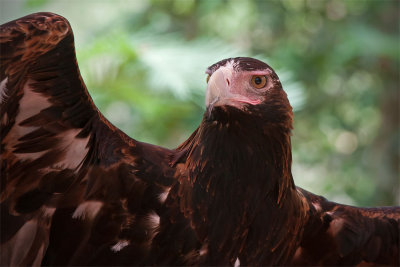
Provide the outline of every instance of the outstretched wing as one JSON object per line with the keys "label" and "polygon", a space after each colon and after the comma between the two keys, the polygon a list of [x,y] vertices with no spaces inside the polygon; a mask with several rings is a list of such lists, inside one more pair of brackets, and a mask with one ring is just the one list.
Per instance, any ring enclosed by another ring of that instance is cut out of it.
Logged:
{"label": "outstretched wing", "polygon": [[298,249],[292,263],[298,265],[356,265],[360,264],[373,265],[400,265],[400,207],[359,208],[330,202],[324,198],[310,193],[300,188],[298,188],[300,194],[310,206],[309,219],[301,245]]}
{"label": "outstretched wing", "polygon": [[90,97],[78,70],[71,27],[65,18],[51,13],[35,13],[0,26],[0,66],[1,192],[0,200],[1,210],[1,240],[0,265],[36,265],[41,263],[55,265],[92,262],[88,255],[96,255],[98,247],[111,248],[116,253],[128,246],[137,253],[138,262],[144,257],[154,225],[161,204],[159,196],[166,192],[173,182],[173,172],[168,165],[170,154],[169,150],[132,140],[106,120],[97,109]]}

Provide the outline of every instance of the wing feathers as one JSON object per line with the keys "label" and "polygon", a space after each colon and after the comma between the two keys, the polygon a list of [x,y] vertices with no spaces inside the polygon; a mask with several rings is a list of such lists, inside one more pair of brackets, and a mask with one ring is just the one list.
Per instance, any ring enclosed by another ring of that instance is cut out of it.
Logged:
{"label": "wing feathers", "polygon": [[362,208],[353,207],[330,202],[322,197],[314,195],[302,189],[298,188],[311,208],[308,221],[303,239],[299,249],[292,263],[298,265],[356,265],[362,263],[366,263],[383,265],[396,265],[400,264],[400,252],[399,248],[400,238],[400,207]]}
{"label": "wing feathers", "polygon": [[[1,246],[2,256],[0,264],[30,265],[41,261],[50,264],[88,261],[81,253],[95,248],[89,242],[97,238],[99,242],[114,242],[122,230],[117,222],[131,221],[137,212],[159,211],[160,205],[158,195],[162,191],[156,183],[171,186],[174,172],[168,166],[169,150],[137,142],[127,136],[105,119],[95,106],[80,75],[76,59],[72,31],[66,18],[50,13],[35,13],[0,26],[0,75],[1,179],[1,212],[0,225],[5,225],[9,221],[21,221],[10,229],[9,239]],[[57,231],[64,229],[68,232],[76,226],[77,235],[83,235],[70,240],[64,234],[56,234],[49,240],[50,223],[57,225]],[[12,249],[19,249],[15,240],[18,236],[35,239],[22,245],[21,251],[26,251],[16,259]],[[127,239],[136,247],[143,246],[142,250],[149,250],[148,236],[143,244],[134,234]],[[34,221],[40,235],[29,235],[25,229]],[[104,230],[101,224],[87,232],[98,216],[104,216]],[[63,255],[57,254],[64,241],[71,251]],[[113,229],[103,241],[102,236],[106,228]],[[133,231],[131,223],[125,226],[125,232]],[[141,228],[141,234],[150,229],[147,225]],[[135,193],[134,199],[128,199],[128,192]],[[107,207],[110,214],[103,214],[102,209]],[[70,228],[59,220],[72,223]],[[94,209],[96,202],[105,203]],[[158,193],[146,195],[147,190]],[[106,244],[110,250],[112,244]]]}

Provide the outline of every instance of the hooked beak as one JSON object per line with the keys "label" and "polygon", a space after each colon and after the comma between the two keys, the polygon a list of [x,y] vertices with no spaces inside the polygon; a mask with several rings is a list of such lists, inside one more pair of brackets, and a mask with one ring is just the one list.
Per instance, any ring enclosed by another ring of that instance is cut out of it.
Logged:
{"label": "hooked beak", "polygon": [[256,105],[261,103],[261,99],[253,99],[249,97],[245,87],[236,85],[236,86],[232,83],[233,79],[233,75],[235,70],[231,67],[220,67],[220,68],[212,74],[208,82],[206,96],[206,106],[209,113],[212,111],[213,107],[225,105],[233,106],[240,109],[247,104]]}
{"label": "hooked beak", "polygon": [[225,67],[221,67],[221,68],[214,72],[211,76],[207,85],[206,100],[206,105],[207,109],[211,109],[215,106],[222,105],[225,101],[230,96],[229,87],[231,82],[232,74],[232,70]]}

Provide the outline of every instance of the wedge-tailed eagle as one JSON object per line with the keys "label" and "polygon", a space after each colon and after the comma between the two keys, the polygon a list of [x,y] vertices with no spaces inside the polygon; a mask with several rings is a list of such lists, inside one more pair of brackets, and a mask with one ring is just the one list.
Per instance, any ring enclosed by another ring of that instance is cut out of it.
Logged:
{"label": "wedge-tailed eagle", "polygon": [[279,265],[356,265],[360,264],[399,265],[400,207],[360,208],[334,203],[295,186],[291,170],[291,136],[293,115],[291,107],[277,75],[271,67],[257,59],[240,57],[223,60],[209,67],[206,100],[207,109],[198,128],[182,145],[172,150],[134,140],[112,125],[96,108],[81,77],[76,60],[72,30],[66,18],[50,13],[37,13],[3,24],[0,29],[1,171],[0,219],[1,231],[0,264],[12,266],[33,265]]}

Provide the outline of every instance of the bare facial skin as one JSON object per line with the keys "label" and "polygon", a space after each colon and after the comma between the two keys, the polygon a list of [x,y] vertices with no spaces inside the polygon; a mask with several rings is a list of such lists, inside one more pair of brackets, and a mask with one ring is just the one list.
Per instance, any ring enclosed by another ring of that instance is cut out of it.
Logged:
{"label": "bare facial skin", "polygon": [[261,103],[265,100],[265,93],[274,86],[270,76],[272,72],[269,68],[258,70],[243,70],[239,68],[235,62],[233,60],[225,62],[225,65],[221,66],[212,73],[210,75],[208,80],[206,96],[206,104],[207,110],[217,106],[228,105],[241,109],[246,105],[257,105]]}

